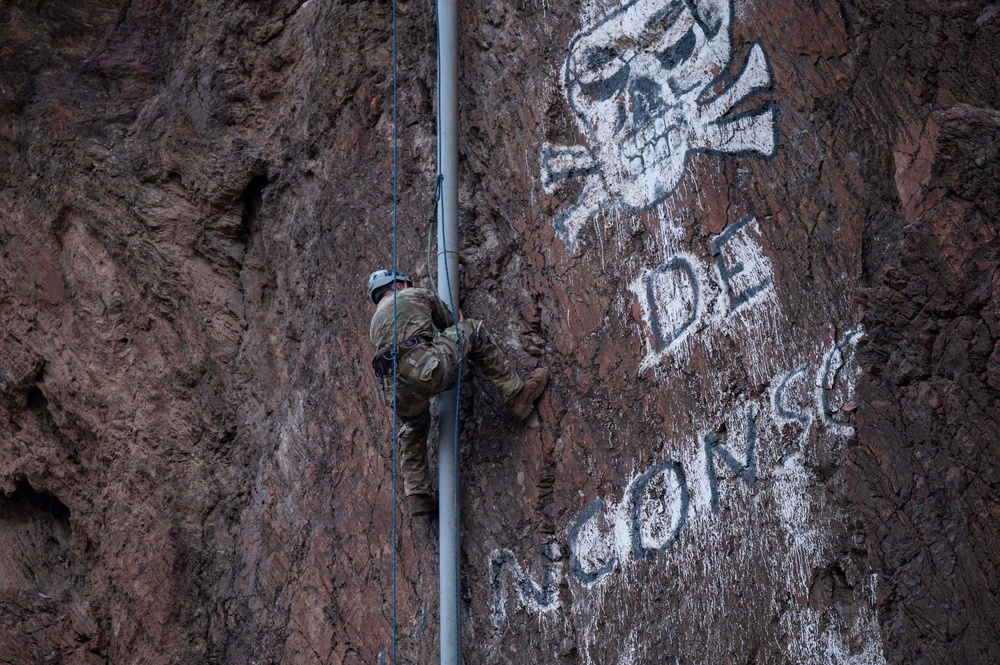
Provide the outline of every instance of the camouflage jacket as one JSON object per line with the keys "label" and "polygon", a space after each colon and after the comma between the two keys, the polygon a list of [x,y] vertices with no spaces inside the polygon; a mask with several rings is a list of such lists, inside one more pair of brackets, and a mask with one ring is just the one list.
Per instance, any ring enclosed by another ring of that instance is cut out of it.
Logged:
{"label": "camouflage jacket", "polygon": [[[397,344],[412,337],[424,337],[433,338],[437,332],[454,325],[454,317],[444,302],[430,290],[421,288],[408,288],[396,293]],[[377,355],[393,345],[393,298],[391,294],[380,300],[371,322],[370,331],[370,339]]]}

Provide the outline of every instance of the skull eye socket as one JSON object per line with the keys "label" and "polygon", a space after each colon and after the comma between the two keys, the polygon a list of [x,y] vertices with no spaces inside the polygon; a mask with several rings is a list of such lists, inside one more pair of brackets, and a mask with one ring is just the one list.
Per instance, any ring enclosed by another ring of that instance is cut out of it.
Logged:
{"label": "skull eye socket", "polygon": [[610,99],[624,89],[629,77],[629,68],[625,63],[621,63],[617,70],[606,78],[595,78],[589,82],[582,76],[578,81],[580,92],[593,101],[604,101]]}
{"label": "skull eye socket", "polygon": [[614,77],[626,64],[620,57],[618,50],[613,44],[599,48],[587,49],[579,57],[574,59],[573,68],[575,75],[581,84],[586,84],[596,83]]}
{"label": "skull eye socket", "polygon": [[629,74],[629,66],[623,58],[617,45],[609,44],[603,46],[584,49],[572,60],[570,76],[574,77],[581,93],[594,102],[610,99],[626,85]]}
{"label": "skull eye socket", "polygon": [[668,50],[683,41],[688,34],[697,24],[696,18],[687,5],[683,2],[667,3],[663,9],[649,17],[638,36],[638,43],[643,50],[648,53],[654,53]]}
{"label": "skull eye socket", "polygon": [[672,69],[691,58],[696,46],[699,41],[697,31],[699,27],[696,23],[681,39],[667,48],[655,54],[665,69]]}

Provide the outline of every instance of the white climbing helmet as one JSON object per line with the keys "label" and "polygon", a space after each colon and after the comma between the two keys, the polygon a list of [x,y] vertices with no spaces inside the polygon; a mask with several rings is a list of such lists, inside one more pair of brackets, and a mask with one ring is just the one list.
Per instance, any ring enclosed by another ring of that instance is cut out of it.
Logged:
{"label": "white climbing helmet", "polygon": [[402,273],[397,271],[383,269],[373,272],[370,276],[368,282],[368,288],[370,296],[373,302],[377,304],[375,296],[376,291],[382,287],[398,281],[412,285],[412,281],[409,277]]}

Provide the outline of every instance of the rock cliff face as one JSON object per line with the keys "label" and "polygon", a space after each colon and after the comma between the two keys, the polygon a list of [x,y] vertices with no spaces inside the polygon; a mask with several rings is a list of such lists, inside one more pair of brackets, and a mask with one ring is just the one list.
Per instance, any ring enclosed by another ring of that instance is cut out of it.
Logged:
{"label": "rock cliff face", "polygon": [[[1000,505],[996,459],[1000,451],[1000,103],[1000,9],[984,1],[850,0],[805,3],[714,0],[499,3],[472,1],[462,5],[461,274],[465,314],[485,319],[520,371],[548,365],[553,379],[528,426],[515,426],[483,378],[470,372],[462,447],[462,630],[464,660],[471,663],[854,662],[989,662],[1000,660]],[[14,1],[0,6],[0,661],[14,663],[385,663],[392,656],[391,424],[368,367],[366,275],[392,261],[392,6],[384,2]],[[426,278],[425,241],[435,173],[435,29],[432,3],[404,2],[399,11],[400,268]],[[437,523],[400,516],[398,661],[434,663],[437,652]]]}

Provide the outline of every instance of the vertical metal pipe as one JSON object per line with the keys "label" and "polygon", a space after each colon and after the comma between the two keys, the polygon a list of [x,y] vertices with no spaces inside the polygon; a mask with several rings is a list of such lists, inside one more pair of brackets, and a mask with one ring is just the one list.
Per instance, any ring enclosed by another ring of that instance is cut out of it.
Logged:
{"label": "vertical metal pipe", "polygon": [[[458,284],[459,280],[458,193],[458,12],[456,0],[437,0],[438,36],[438,169],[443,178],[438,214],[438,295],[450,306],[457,322],[459,307]],[[456,429],[457,391],[453,390],[439,396],[439,489],[440,661],[441,665],[459,665],[460,658],[459,607],[459,546],[458,455]]]}

